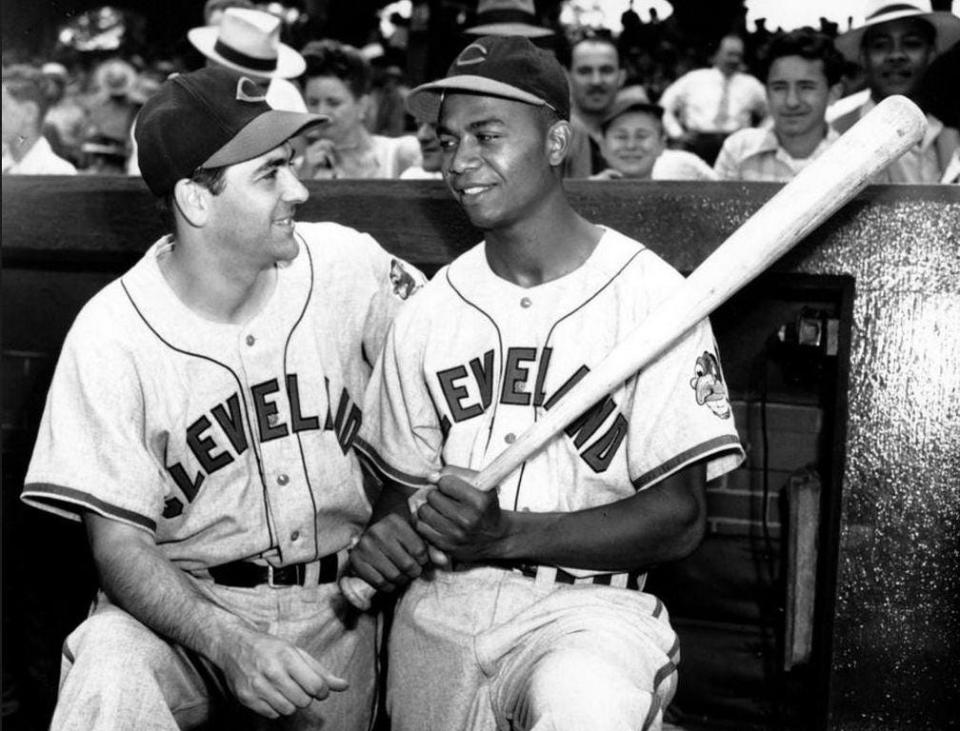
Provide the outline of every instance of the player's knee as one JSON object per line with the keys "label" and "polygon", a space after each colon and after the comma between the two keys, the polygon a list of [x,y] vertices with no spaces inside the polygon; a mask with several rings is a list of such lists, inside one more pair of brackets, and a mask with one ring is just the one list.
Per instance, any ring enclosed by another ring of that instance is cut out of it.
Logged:
{"label": "player's knee", "polygon": [[523,727],[532,731],[563,731],[588,728],[600,731],[623,731],[649,728],[648,722],[652,703],[657,704],[650,693],[638,687],[633,680],[625,676],[622,668],[608,662],[602,658],[584,651],[568,651],[549,654],[539,662],[531,676],[524,705],[526,720]]}
{"label": "player's knee", "polygon": [[146,675],[154,675],[171,651],[168,644],[139,622],[124,612],[113,609],[99,612],[86,619],[65,641],[63,651],[66,661],[76,670],[88,674],[92,671],[94,676],[118,684],[135,682]]}

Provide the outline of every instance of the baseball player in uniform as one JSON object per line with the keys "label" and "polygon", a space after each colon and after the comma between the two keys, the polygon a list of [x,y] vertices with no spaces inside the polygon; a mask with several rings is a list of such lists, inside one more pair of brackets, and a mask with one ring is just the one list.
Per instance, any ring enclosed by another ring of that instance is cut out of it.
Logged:
{"label": "baseball player in uniform", "polygon": [[[562,67],[524,38],[485,37],[465,47],[444,79],[415,88],[407,104],[420,119],[439,119],[445,181],[486,240],[443,269],[394,320],[368,392],[357,447],[386,480],[374,520],[350,556],[355,572],[381,590],[409,583],[398,603],[390,637],[387,709],[397,731],[471,729],[657,729],[675,689],[679,647],[663,603],[643,590],[646,567],[691,553],[703,536],[705,521],[704,482],[733,468],[743,459],[718,365],[708,386],[699,386],[706,361],[719,363],[710,326],[703,321],[665,355],[590,409],[493,491],[481,493],[465,482],[544,413],[682,281],[680,275],[639,242],[579,217],[564,197],[560,170],[570,139],[568,90]],[[406,512],[409,489],[433,486],[414,518]],[[431,546],[447,556],[444,569],[430,567],[425,553]]]}
{"label": "baseball player in uniform", "polygon": [[[29,504],[85,522],[102,585],[91,614],[66,640],[54,729],[168,729],[213,721],[222,729],[284,717],[284,728],[368,729],[375,699],[375,630],[372,617],[348,612],[335,584],[348,548],[369,518],[370,506],[353,446],[361,422],[363,393],[390,320],[403,298],[423,281],[420,274],[393,258],[368,236],[335,224],[296,224],[293,215],[308,193],[291,170],[291,138],[323,117],[271,110],[258,86],[233,71],[213,67],[168,80],[140,113],[137,129],[140,168],[147,184],[173,215],[173,235],[159,239],[133,268],[86,303],[67,336],[52,384],[22,497]],[[225,707],[232,721],[215,714]]]}

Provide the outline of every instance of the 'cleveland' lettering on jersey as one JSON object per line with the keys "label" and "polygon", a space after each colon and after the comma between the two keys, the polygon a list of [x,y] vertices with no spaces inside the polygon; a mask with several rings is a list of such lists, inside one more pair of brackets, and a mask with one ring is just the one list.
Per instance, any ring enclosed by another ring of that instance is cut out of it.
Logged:
{"label": "'cleveland' lettering on jersey", "polygon": [[[259,443],[263,443],[298,433],[318,430],[333,431],[344,454],[348,451],[362,423],[362,413],[345,388],[341,392],[335,411],[329,392],[329,379],[324,378],[327,394],[327,411],[322,427],[319,415],[304,414],[300,401],[298,374],[289,374],[284,378],[289,417],[288,423],[279,419],[278,397],[281,389],[279,380],[275,378],[251,386],[249,403],[253,409],[252,420]],[[188,502],[194,501],[206,477],[227,466],[248,449],[247,410],[238,393],[234,393],[223,402],[212,407],[209,412],[196,419],[186,430],[184,442],[200,467],[191,478],[181,461],[166,465],[166,469]],[[182,514],[184,505],[178,497],[172,497],[165,500],[164,518],[172,518]]]}
{"label": "'cleveland' lettering on jersey", "polygon": [[[497,397],[499,403],[520,406],[535,405],[548,409],[590,371],[584,364],[552,394],[548,397],[544,386],[553,348],[545,347],[539,352],[537,347],[509,347],[504,358],[503,379]],[[458,423],[482,415],[493,403],[494,369],[495,352],[491,349],[467,363],[438,371],[436,375],[453,421]],[[626,436],[628,423],[611,396],[607,396],[584,413],[565,430],[585,462],[597,473],[605,471]],[[584,447],[616,410],[617,414],[611,426],[589,446]],[[450,428],[449,419],[443,414],[440,426],[445,434]]]}

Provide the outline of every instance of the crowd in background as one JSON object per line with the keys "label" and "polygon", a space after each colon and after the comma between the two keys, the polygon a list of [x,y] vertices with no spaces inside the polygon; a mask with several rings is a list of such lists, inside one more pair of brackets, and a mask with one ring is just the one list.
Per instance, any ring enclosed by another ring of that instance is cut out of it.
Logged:
{"label": "crowd in background", "polygon": [[[426,5],[417,2],[411,19],[392,13],[371,34],[366,45],[355,47],[334,39],[300,39],[276,2],[255,4],[247,0],[209,0],[205,7],[205,27],[190,30],[188,52],[152,50],[147,54],[95,51],[82,52],[59,45],[42,58],[20,58],[16,52],[4,51],[4,173],[30,172],[30,162],[19,165],[9,153],[13,141],[29,145],[28,123],[14,124],[16,102],[25,99],[36,104],[41,147],[33,152],[33,165],[60,174],[137,173],[133,128],[138,109],[170,74],[214,62],[248,73],[257,70],[222,57],[217,45],[229,31],[220,25],[226,11],[257,9],[269,21],[260,27],[234,27],[234,41],[250,46],[271,41],[279,65],[256,79],[269,86],[268,100],[274,107],[321,112],[333,118],[328,131],[310,141],[299,167],[305,179],[346,177],[439,178],[436,134],[406,112],[403,99],[410,87],[426,80],[423,52],[410,42],[427,21],[417,15]],[[532,0],[516,0],[517,8],[529,11],[532,24],[504,32],[524,34],[552,48],[571,73],[574,118],[582,129],[579,141],[564,169],[567,177],[650,177],[649,164],[643,176],[616,170],[604,156],[603,118],[614,106],[609,93],[592,119],[588,101],[578,105],[573,56],[582,41],[607,43],[615,54],[616,86],[649,106],[646,113],[658,117],[650,134],[663,139],[663,149],[690,151],[705,162],[666,155],[653,178],[717,179],[729,177],[729,161],[716,163],[723,141],[742,127],[773,128],[765,91],[768,48],[788,33],[783,29],[769,30],[762,18],[748,33],[744,17],[724,36],[707,43],[686,36],[672,16],[661,22],[653,11],[649,22],[642,22],[630,3],[621,17],[622,31],[616,34],[606,29],[536,25]],[[717,69],[739,86],[730,92],[741,97],[740,121],[731,113],[712,130],[686,128],[678,116],[683,105],[689,118],[696,117],[700,97],[709,97]],[[866,100],[868,82],[854,54],[830,64],[830,101],[847,98],[827,113],[828,121]],[[957,126],[956,103],[946,103],[956,70],[916,85],[911,95],[952,129]],[[939,151],[947,159],[924,179],[886,180],[881,182],[937,182],[950,180],[954,143]],[[821,18],[820,27],[808,31],[829,44],[851,31]],[[955,43],[938,65],[946,69],[959,67]],[[484,0],[479,0],[477,19],[482,19]],[[479,27],[503,31],[504,24]],[[468,28],[461,45],[471,40]]]}

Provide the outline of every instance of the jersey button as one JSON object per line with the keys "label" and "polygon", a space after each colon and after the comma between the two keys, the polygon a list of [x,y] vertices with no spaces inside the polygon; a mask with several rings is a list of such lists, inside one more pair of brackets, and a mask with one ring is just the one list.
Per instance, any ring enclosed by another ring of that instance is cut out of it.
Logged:
{"label": "jersey button", "polygon": [[277,483],[282,486],[287,485],[289,481],[288,475],[282,472],[277,478]]}
{"label": "jersey button", "polygon": [[248,346],[252,346],[255,344],[256,340],[254,336],[252,335],[247,335],[245,341]]}
{"label": "jersey button", "polygon": [[532,306],[532,300],[528,297],[523,297],[520,301],[520,305],[524,308],[528,308]]}
{"label": "jersey button", "polygon": [[504,438],[506,443],[508,444],[512,444],[516,439],[516,435],[513,433],[508,433]]}
{"label": "jersey button", "polygon": [[300,532],[295,530],[291,533],[290,537],[291,541],[295,541],[294,542],[298,540],[300,536]]}

